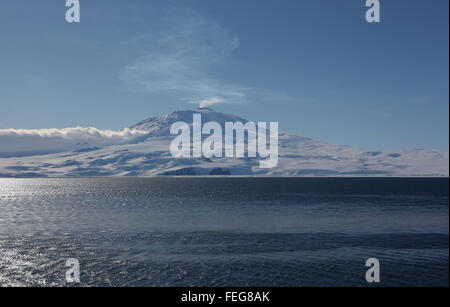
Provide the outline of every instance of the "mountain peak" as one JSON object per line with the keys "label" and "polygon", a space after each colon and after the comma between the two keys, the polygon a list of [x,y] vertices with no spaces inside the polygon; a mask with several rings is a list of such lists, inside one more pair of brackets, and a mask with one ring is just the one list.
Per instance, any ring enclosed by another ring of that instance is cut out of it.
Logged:
{"label": "mountain peak", "polygon": [[194,110],[196,111],[194,112],[203,114],[207,113],[210,113],[223,114],[223,113],[216,111],[213,109],[209,107],[199,107]]}
{"label": "mountain peak", "polygon": [[223,126],[224,126],[225,122],[235,122],[240,121],[244,123],[248,121],[247,120],[234,115],[218,112],[208,107],[200,107],[194,110],[177,111],[158,117],[153,117],[146,119],[129,128],[134,129],[148,131],[151,136],[166,136],[170,135],[170,128],[174,122],[185,122],[191,126],[192,124],[194,114],[201,114],[203,123],[212,121],[217,122]]}

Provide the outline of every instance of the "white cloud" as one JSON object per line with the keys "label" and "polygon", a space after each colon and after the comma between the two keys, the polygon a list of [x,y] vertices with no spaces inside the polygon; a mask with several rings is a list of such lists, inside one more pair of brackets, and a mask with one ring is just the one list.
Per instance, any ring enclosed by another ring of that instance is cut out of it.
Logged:
{"label": "white cloud", "polygon": [[44,153],[52,153],[64,151],[77,150],[96,147],[119,144],[126,144],[134,141],[139,137],[144,135],[148,132],[138,130],[126,129],[121,131],[103,130],[91,127],[73,127],[75,128],[53,129],[0,129],[0,156],[17,156]]}
{"label": "white cloud", "polygon": [[206,18],[193,10],[187,9],[172,9],[164,12],[161,18],[164,26],[154,30],[149,34],[130,40],[127,44],[132,45],[137,49],[145,50],[144,55],[125,67],[121,77],[128,89],[141,90],[154,94],[162,94],[191,103],[199,104],[203,101],[214,101],[217,97],[221,97],[223,103],[239,103],[245,101],[247,88],[221,80],[210,72],[217,66],[224,64],[234,50],[239,47],[239,39],[233,36],[219,24]]}
{"label": "white cloud", "polygon": [[224,102],[224,100],[222,98],[218,97],[213,97],[213,98],[201,100],[199,106],[203,108],[204,107],[210,107],[216,104],[218,104]]}

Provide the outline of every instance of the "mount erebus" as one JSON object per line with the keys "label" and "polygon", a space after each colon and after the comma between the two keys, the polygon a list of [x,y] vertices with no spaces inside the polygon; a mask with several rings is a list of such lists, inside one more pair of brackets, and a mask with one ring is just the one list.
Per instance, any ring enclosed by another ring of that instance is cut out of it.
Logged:
{"label": "mount erebus", "polygon": [[[449,176],[449,153],[435,150],[419,149],[396,151],[382,151],[328,144],[308,138],[285,134],[279,134],[279,158],[278,167],[271,169],[261,169],[257,158],[173,158],[170,153],[169,146],[175,135],[170,135],[170,127],[175,122],[181,121],[191,123],[194,113],[201,113],[203,122],[215,121],[222,125],[226,122],[247,121],[236,116],[220,113],[208,108],[200,108],[196,110],[179,111],[160,117],[149,118],[121,132],[101,132],[93,128],[70,128],[66,131],[57,133],[50,131],[33,142],[32,147],[37,149],[25,152],[9,149],[16,145],[10,141],[10,135],[6,135],[6,130],[0,130],[0,177],[63,177],[86,176],[144,176],[167,175],[253,175],[278,176]],[[88,129],[89,138],[76,138],[80,129]],[[52,148],[37,144],[41,139],[52,142]],[[67,137],[75,135],[76,142],[69,142]],[[24,138],[24,141],[30,142],[30,139]]]}

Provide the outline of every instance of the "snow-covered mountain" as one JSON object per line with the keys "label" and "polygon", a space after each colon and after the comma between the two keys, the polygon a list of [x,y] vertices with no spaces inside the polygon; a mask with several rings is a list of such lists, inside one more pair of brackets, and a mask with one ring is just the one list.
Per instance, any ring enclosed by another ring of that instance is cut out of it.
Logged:
{"label": "snow-covered mountain", "polygon": [[[202,122],[216,121],[220,123],[241,121],[245,124],[246,120],[236,116],[220,113],[208,108],[200,108],[196,110],[179,111],[160,117],[150,118],[130,127],[131,131],[138,131],[133,139],[111,145],[83,143],[83,147],[45,155],[15,156],[11,154],[7,157],[0,157],[0,177],[48,177],[71,176],[144,176],[167,175],[255,175],[278,176],[444,176],[449,177],[449,153],[434,150],[420,149],[397,151],[382,151],[329,144],[299,136],[283,134],[279,135],[279,162],[277,167],[272,169],[259,169],[259,159],[251,158],[172,158],[169,149],[170,142],[175,136],[170,135],[170,128],[173,123],[179,121],[192,123],[193,113],[202,113]],[[8,145],[0,143],[0,147]]]}
{"label": "snow-covered mountain", "polygon": [[224,127],[224,122],[235,122],[239,121],[244,123],[248,120],[233,115],[217,112],[209,108],[197,108],[196,110],[178,111],[159,117],[153,117],[145,120],[129,128],[144,131],[148,131],[150,136],[170,136],[170,128],[174,122],[183,122],[188,123],[192,127],[193,114],[201,114],[203,123],[212,121],[217,122]]}

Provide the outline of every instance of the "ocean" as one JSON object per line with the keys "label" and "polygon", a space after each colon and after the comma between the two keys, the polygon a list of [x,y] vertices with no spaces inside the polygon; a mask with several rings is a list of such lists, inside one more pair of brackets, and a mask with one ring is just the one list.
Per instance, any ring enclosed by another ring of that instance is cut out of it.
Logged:
{"label": "ocean", "polygon": [[[256,178],[156,177],[152,178],[65,178],[43,179],[0,179],[0,286],[292,286],[449,286],[449,178]],[[374,257],[380,262],[380,283],[366,282],[366,261]],[[66,261],[70,258],[78,259],[80,268],[80,282],[73,284],[66,280]]]}

